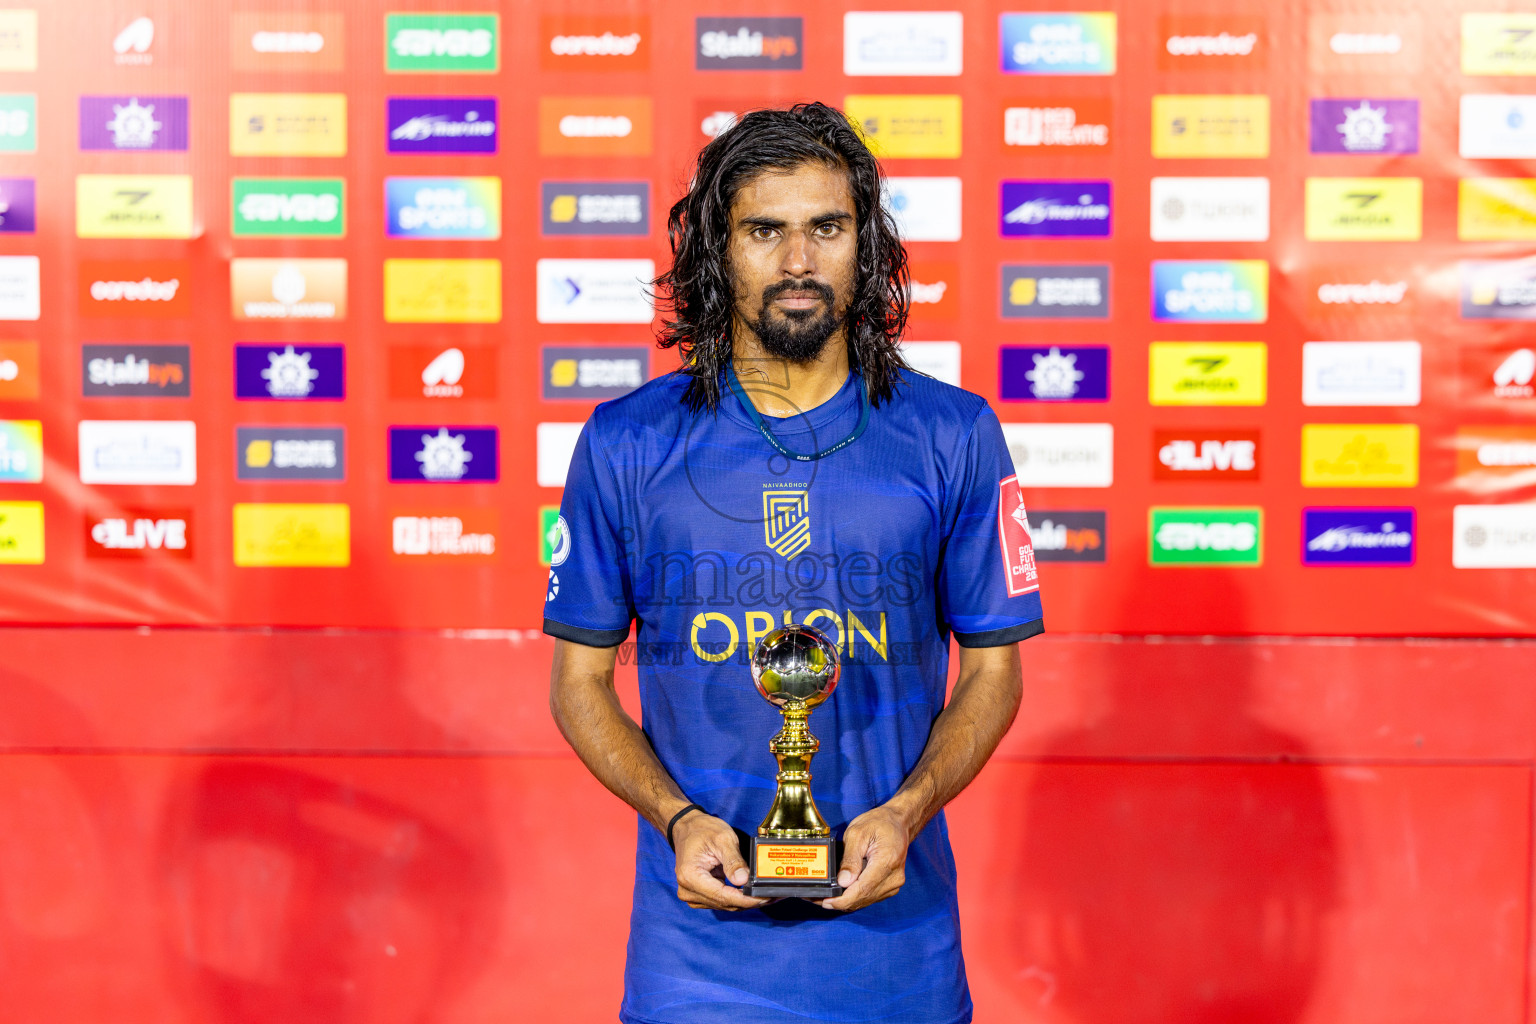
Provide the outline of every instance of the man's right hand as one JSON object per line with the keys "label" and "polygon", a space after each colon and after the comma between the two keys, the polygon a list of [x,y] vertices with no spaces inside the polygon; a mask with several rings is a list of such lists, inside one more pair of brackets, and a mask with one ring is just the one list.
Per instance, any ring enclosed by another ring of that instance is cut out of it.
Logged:
{"label": "man's right hand", "polygon": [[692,908],[730,911],[760,907],[770,901],[744,895],[738,888],[748,882],[749,870],[742,857],[736,832],[726,821],[696,810],[682,818],[674,828],[673,836],[676,849],[676,871],[679,899]]}

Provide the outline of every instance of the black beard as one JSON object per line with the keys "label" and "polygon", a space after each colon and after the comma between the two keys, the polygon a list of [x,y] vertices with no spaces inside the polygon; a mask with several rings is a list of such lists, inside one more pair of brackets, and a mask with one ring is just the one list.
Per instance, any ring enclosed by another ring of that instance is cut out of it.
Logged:
{"label": "black beard", "polygon": [[[843,321],[834,311],[835,296],[831,288],[816,281],[782,281],[764,290],[757,317],[748,323],[769,355],[799,364],[813,361],[820,355],[831,335],[841,326]],[[814,292],[824,301],[820,310],[781,310],[775,315],[769,312],[769,304],[784,292]]]}

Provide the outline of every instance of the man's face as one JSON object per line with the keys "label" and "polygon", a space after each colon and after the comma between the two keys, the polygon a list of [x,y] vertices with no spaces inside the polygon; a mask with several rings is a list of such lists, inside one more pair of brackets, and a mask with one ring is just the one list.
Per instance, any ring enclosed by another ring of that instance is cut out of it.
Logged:
{"label": "man's face", "polygon": [[790,170],[768,170],[741,188],[732,207],[729,257],[736,317],[752,329],[768,354],[801,364],[816,359],[832,335],[842,327],[853,293],[856,271],[856,243],[855,206],[845,170],[818,162],[803,163]]}

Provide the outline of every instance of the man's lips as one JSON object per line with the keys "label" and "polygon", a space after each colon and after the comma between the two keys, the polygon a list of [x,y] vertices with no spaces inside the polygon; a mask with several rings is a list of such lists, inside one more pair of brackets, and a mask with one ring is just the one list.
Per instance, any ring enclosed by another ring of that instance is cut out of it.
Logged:
{"label": "man's lips", "polygon": [[806,309],[811,308],[823,301],[822,297],[815,293],[786,293],[777,297],[774,301],[782,306],[792,309]]}

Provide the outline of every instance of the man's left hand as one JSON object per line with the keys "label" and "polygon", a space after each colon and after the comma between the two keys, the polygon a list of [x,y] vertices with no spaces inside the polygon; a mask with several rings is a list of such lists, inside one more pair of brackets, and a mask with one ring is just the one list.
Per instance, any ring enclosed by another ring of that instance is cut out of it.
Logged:
{"label": "man's left hand", "polygon": [[823,900],[820,905],[827,910],[853,911],[895,895],[905,882],[904,865],[911,837],[907,823],[894,811],[882,805],[854,818],[843,835],[844,852],[837,883],[846,891],[839,897]]}

